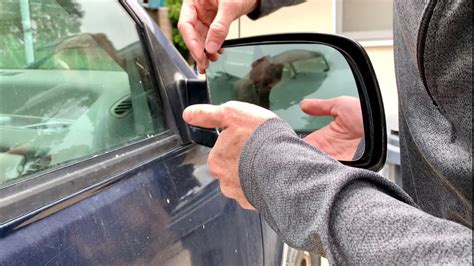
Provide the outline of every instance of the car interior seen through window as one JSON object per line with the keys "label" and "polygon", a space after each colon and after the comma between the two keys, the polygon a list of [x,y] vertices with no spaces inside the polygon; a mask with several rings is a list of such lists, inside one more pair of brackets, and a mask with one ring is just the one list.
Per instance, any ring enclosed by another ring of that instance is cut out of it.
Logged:
{"label": "car interior seen through window", "polygon": [[31,176],[39,172],[95,155],[116,147],[149,137],[167,129],[160,99],[150,82],[149,72],[135,23],[117,1],[58,0],[32,0],[28,1],[2,0],[0,13],[0,188]]}

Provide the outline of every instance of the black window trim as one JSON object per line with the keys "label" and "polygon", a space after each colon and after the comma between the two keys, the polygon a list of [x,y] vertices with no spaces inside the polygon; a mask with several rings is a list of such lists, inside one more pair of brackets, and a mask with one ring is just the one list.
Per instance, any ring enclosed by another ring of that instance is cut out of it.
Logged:
{"label": "black window trim", "polygon": [[[164,158],[180,150],[179,137],[168,130],[160,134],[102,154],[44,173],[37,175],[33,178],[23,182],[16,183],[0,189],[0,238],[13,231],[34,222],[69,206],[83,199],[93,195],[111,185],[125,178],[124,174],[142,167],[147,164]],[[44,198],[46,194],[50,198]]]}
{"label": "black window trim", "polygon": [[[163,81],[164,77],[161,73],[159,63],[159,58],[155,58],[157,57],[156,45],[159,44],[161,49],[166,50],[166,52],[172,52],[168,49],[166,49],[162,46],[163,42],[169,43],[171,45],[167,39],[163,36],[155,36],[153,33],[157,31],[161,33],[156,24],[145,23],[150,19],[146,13],[137,1],[132,2],[129,0],[117,0],[135,22],[137,26],[137,31],[139,35],[144,52],[144,56],[149,68],[151,76],[151,81],[155,89],[157,89],[163,105],[164,115],[169,129],[175,134],[183,139],[179,129],[178,123],[173,112],[170,96]],[[179,71],[188,72],[190,68],[184,69],[180,64]],[[187,141],[181,141],[181,144],[187,144]],[[182,73],[188,75],[191,73]],[[158,38],[162,38],[159,41]]]}

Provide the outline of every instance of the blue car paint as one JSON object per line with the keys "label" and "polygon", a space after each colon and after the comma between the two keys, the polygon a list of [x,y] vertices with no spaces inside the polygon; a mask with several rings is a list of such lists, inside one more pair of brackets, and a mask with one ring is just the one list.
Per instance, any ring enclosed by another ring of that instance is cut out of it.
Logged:
{"label": "blue car paint", "polygon": [[209,177],[205,170],[205,160],[200,159],[208,153],[207,148],[191,145],[179,151],[123,174],[122,180],[102,191],[54,214],[13,232],[0,240],[0,265],[29,265],[52,264],[56,265],[139,264],[163,265],[169,263],[200,265],[263,265],[263,246],[260,220],[258,215],[254,212],[243,210],[232,201],[225,198],[220,194],[217,181],[201,182]]}
{"label": "blue car paint", "polygon": [[[191,144],[177,149],[176,151],[132,170],[122,173],[118,181],[98,192],[80,194],[84,199],[70,206],[59,202],[48,207],[38,220],[24,226],[20,225],[0,237],[0,265],[37,265],[41,264],[68,265],[114,264],[193,265],[263,265],[265,260],[280,263],[272,257],[281,257],[281,250],[270,244],[271,250],[264,251],[264,239],[262,239],[262,221],[257,213],[241,209],[234,201],[224,198],[219,191],[218,184],[208,173],[206,163],[209,149]],[[126,1],[139,20],[154,33],[163,50],[173,61],[178,70],[184,77],[195,79],[195,75],[175,49],[165,38],[155,23],[150,20],[134,1]],[[275,242],[273,232],[265,229],[265,236],[273,236],[271,243]]]}

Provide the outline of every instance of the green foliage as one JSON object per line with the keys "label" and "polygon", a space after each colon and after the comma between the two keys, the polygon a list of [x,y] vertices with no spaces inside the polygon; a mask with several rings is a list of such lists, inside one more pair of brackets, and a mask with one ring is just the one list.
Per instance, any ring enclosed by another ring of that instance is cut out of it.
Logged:
{"label": "green foliage", "polygon": [[181,54],[185,59],[189,59],[189,51],[182,37],[177,28],[177,25],[182,5],[182,0],[166,0],[166,5],[168,8],[168,15],[171,22],[173,28],[172,31],[172,41],[175,46]]}
{"label": "green foliage", "polygon": [[[31,0],[28,2],[30,11],[31,31],[35,48],[35,57],[39,58],[50,53],[50,50],[54,48],[54,42],[75,34],[80,32],[81,20],[83,16],[83,12],[78,4],[73,0]],[[0,68],[21,68],[25,66],[26,60],[24,53],[24,31],[20,9],[20,1],[16,0],[1,0],[0,5]]]}

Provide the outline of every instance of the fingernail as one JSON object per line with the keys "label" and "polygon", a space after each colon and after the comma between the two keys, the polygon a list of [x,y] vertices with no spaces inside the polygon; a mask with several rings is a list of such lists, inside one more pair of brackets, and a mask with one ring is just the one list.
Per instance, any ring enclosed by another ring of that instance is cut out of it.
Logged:
{"label": "fingernail", "polygon": [[211,53],[211,54],[216,53],[219,48],[219,46],[217,42],[212,41],[208,43],[207,42],[206,48],[206,52]]}
{"label": "fingernail", "polygon": [[183,120],[188,123],[191,122],[192,118],[192,116],[189,110],[189,108],[187,108],[183,111],[182,116]]}

